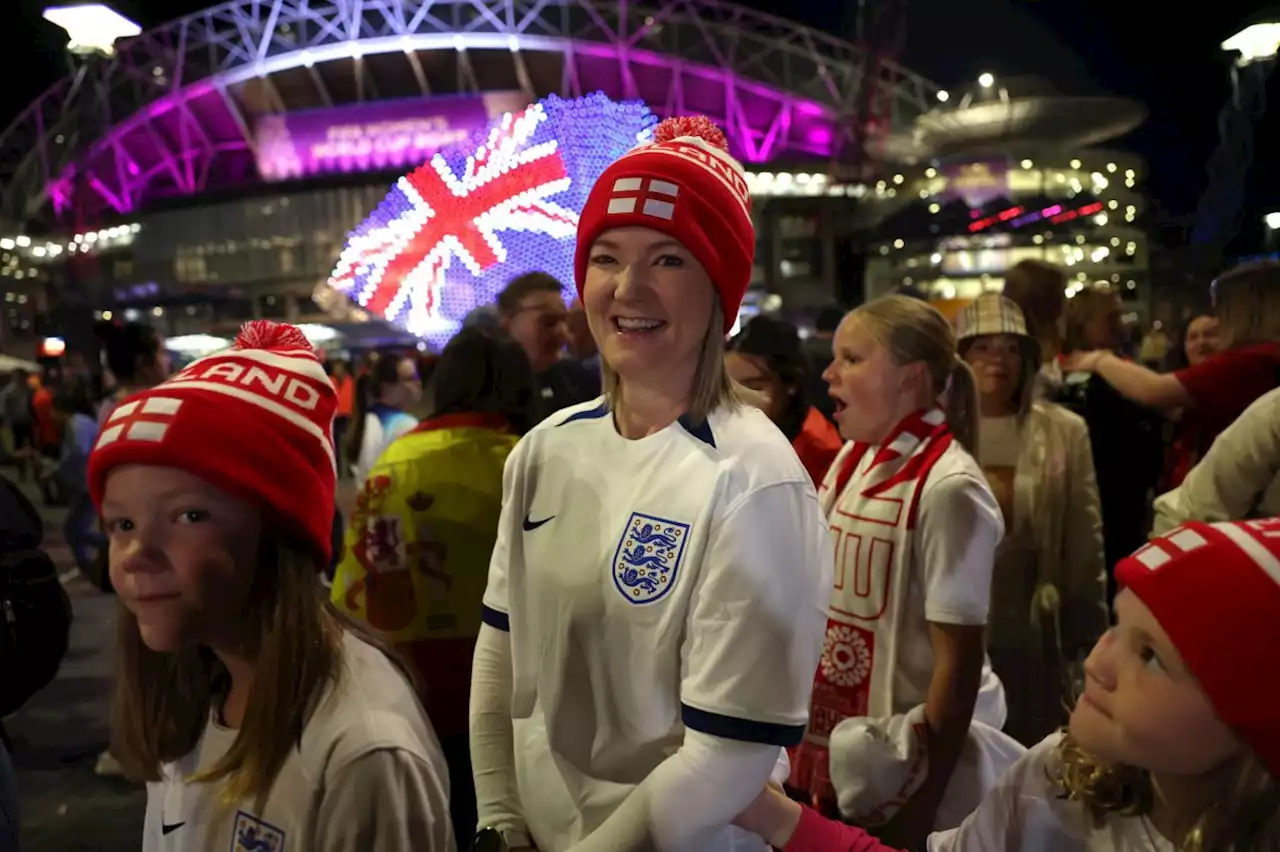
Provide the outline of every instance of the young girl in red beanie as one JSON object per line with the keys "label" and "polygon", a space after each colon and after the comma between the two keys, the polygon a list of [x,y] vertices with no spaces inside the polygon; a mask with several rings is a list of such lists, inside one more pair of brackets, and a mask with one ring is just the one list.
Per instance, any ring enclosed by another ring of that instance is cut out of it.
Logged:
{"label": "young girl in red beanie", "polygon": [[316,575],[329,561],[336,467],[330,438],[335,392],[305,337],[293,326],[258,321],[245,327],[233,348],[198,361],[165,382],[121,401],[105,421],[89,463],[89,487],[108,536],[111,579],[123,604],[111,748],[129,775],[149,781],[143,852],[170,850],[314,850],[362,852],[453,851],[447,803],[447,772],[433,733],[407,677],[387,655],[325,605]]}
{"label": "young girl in red beanie", "polygon": [[[1280,519],[1216,524],[1189,523],[1154,540],[1117,565],[1117,577],[1123,588],[1115,602],[1117,622],[1097,643],[1086,664],[1086,684],[1066,731],[1047,737],[1014,766],[961,827],[929,837],[929,852],[1273,852],[1280,849],[1280,623]],[[737,822],[786,852],[879,852],[886,849],[860,829],[829,822],[770,789]]]}

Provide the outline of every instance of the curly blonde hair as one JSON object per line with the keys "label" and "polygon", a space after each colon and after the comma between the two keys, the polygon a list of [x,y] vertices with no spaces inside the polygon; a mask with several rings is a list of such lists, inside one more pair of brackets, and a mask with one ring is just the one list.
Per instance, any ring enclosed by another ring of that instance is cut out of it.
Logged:
{"label": "curly blonde hair", "polygon": [[[1250,755],[1237,760],[1235,765],[1224,769],[1223,793],[1200,814],[1178,848],[1178,852],[1280,852],[1280,786],[1257,756]],[[1050,781],[1062,790],[1064,799],[1081,803],[1093,821],[1100,823],[1110,814],[1125,816],[1146,816],[1151,813],[1155,797],[1155,790],[1149,771],[1131,766],[1107,763],[1083,749],[1067,732],[1057,747],[1055,768],[1050,771]]]}

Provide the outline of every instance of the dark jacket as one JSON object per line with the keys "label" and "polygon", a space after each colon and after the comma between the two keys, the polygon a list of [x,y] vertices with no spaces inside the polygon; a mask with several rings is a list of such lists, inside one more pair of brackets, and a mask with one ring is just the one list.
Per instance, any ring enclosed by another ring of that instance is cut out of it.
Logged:
{"label": "dark jacket", "polygon": [[601,394],[601,378],[598,370],[571,359],[565,359],[535,377],[536,402],[539,421],[564,408],[592,400]]}
{"label": "dark jacket", "polygon": [[18,810],[18,799],[12,764],[4,747],[0,743],[0,852],[18,852],[20,824]]}

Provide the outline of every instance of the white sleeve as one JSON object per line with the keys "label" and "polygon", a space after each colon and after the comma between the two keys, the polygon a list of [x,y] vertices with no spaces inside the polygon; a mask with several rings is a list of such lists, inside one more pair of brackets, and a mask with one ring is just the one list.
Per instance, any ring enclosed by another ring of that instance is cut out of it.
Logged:
{"label": "white sleeve", "polygon": [[761,793],[778,759],[775,746],[727,740],[688,730],[678,751],[657,766],[627,798],[591,835],[570,848],[569,852],[640,852],[645,849],[660,852],[697,852],[706,848],[708,836],[724,828]]}
{"label": "white sleeve", "polygon": [[478,825],[527,838],[527,829],[523,818],[516,779],[511,709],[512,693],[512,657],[509,633],[496,629],[487,623],[481,625],[474,652],[470,699],[469,741],[478,812]]}
{"label": "white sleeve", "polygon": [[1035,746],[1005,772],[976,809],[956,828],[932,834],[928,840],[928,852],[1080,852],[1085,846],[1084,837],[1061,817],[1061,809],[1078,809],[1081,805],[1060,799],[1056,790],[1051,789],[1048,770],[1056,761],[1056,749],[1062,735],[1055,733]]}
{"label": "white sleeve", "polygon": [[1156,499],[1153,535],[1162,535],[1190,519],[1209,523],[1245,519],[1251,516],[1263,494],[1275,482],[1280,469],[1280,388],[1258,399],[1229,426],[1219,434],[1206,454],[1187,475],[1179,486]]}
{"label": "white sleeve", "polygon": [[813,679],[822,646],[833,575],[833,547],[814,493],[809,482],[784,482],[755,489],[732,503],[712,531],[687,616],[681,687],[682,718],[686,728],[720,738],[780,746],[798,745],[806,726]]}
{"label": "white sleeve", "polygon": [[320,804],[315,837],[315,848],[333,852],[456,852],[448,804],[447,778],[442,779],[430,762],[401,749],[380,749],[360,756],[340,770],[324,794]]}
{"label": "white sleeve", "polygon": [[383,431],[380,419],[375,414],[366,414],[360,450],[358,454],[356,463],[352,465],[353,479],[358,485],[362,487],[370,471],[376,462],[382,445]]}
{"label": "white sleeve", "polygon": [[922,571],[925,602],[925,617],[930,623],[960,625],[985,625],[987,621],[995,551],[1004,533],[1001,511],[987,484],[969,472],[947,474],[926,486],[921,496],[914,546],[916,563]]}

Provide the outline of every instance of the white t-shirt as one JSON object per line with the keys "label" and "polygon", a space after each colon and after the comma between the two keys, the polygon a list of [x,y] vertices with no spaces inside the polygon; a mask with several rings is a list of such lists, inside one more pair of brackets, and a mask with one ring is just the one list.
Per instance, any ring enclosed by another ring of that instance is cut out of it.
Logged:
{"label": "white t-shirt", "polygon": [[979,462],[982,467],[1007,467],[1016,468],[1022,448],[1022,437],[1021,422],[1017,416],[1004,416],[1002,417],[982,417],[980,421]]}
{"label": "white t-shirt", "polygon": [[931,835],[928,844],[929,852],[1174,852],[1174,845],[1157,833],[1146,818],[1111,815],[1101,824],[1096,825],[1081,803],[1066,801],[1051,779],[1058,765],[1056,750],[1062,734],[1053,734],[1035,746],[1005,774],[976,810],[957,828]]}
{"label": "white t-shirt", "polygon": [[[828,516],[833,537],[846,546],[837,548],[845,575],[855,580],[832,592],[832,616],[844,612],[867,614],[859,623],[871,624],[890,645],[890,657],[898,661],[892,677],[891,701],[887,705],[870,696],[871,716],[903,714],[926,701],[935,662],[928,624],[986,625],[995,548],[1003,535],[1003,520],[979,466],[957,441],[952,443],[934,463],[919,494],[919,518],[911,534],[910,553],[899,559],[891,547],[884,547],[885,558],[869,558],[846,540],[863,532],[863,524],[843,507],[854,497],[852,484],[837,500]],[[974,717],[999,730],[1004,725],[1005,713],[1003,688],[987,662]],[[887,614],[889,593],[905,586],[905,601],[896,624],[882,625],[880,616]],[[875,453],[867,452],[850,483],[863,479],[874,461]],[[831,468],[834,472],[852,445],[847,445]],[[859,575],[863,571],[888,572],[888,577]],[[824,488],[834,484],[834,473],[829,473]],[[867,549],[879,557],[878,541]],[[855,624],[853,616],[843,618]]]}
{"label": "white t-shirt", "polygon": [[282,768],[261,812],[250,801],[224,806],[217,783],[187,784],[183,779],[212,766],[233,744],[237,732],[210,720],[197,747],[185,757],[162,768],[163,781],[148,784],[142,852],[450,852],[456,850],[448,808],[448,772],[438,742],[410,684],[382,652],[348,633],[344,638],[341,674],[310,718],[297,745]]}
{"label": "white t-shirt", "polygon": [[[807,721],[809,692],[818,658],[832,573],[831,549],[814,487],[787,440],[762,412],[748,406],[718,409],[700,427],[683,420],[638,441],[621,438],[606,405],[600,400],[564,409],[529,433],[509,457],[504,476],[504,504],[484,602],[485,623],[511,633],[513,687],[512,710],[516,772],[522,815],[541,852],[560,852],[592,833],[654,769],[680,747],[686,727],[721,738],[782,746],[798,743]],[[699,852],[766,849],[759,838],[729,826],[704,841]]]}

